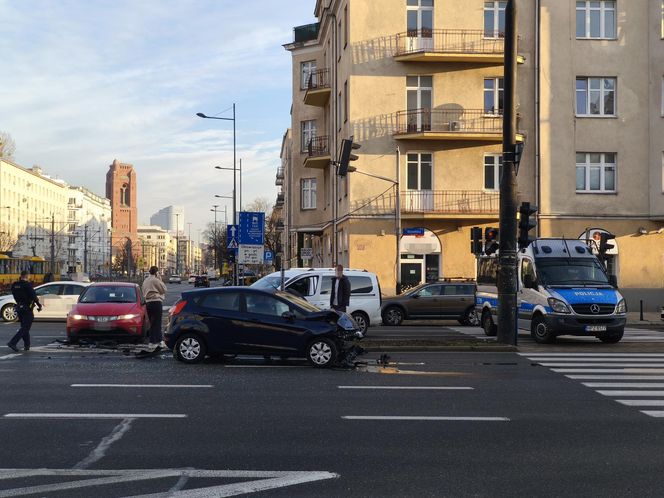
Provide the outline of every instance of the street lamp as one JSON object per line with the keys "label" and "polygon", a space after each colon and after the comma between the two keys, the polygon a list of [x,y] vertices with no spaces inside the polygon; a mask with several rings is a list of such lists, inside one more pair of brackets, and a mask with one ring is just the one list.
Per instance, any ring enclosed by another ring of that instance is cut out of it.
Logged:
{"label": "street lamp", "polygon": [[[196,114],[198,117],[206,119],[212,119],[229,121],[233,121],[233,195],[233,224],[237,223],[236,187],[237,183],[237,173],[236,169],[237,165],[236,156],[236,107],[234,102],[232,107],[233,113],[233,118],[222,117],[208,116],[200,112]],[[237,263],[234,263],[233,280],[233,284],[237,286],[237,271],[235,271],[237,267]]]}
{"label": "street lamp", "polygon": [[[241,157],[238,161],[239,181],[239,210],[242,211],[242,159]],[[215,166],[215,169],[222,170],[234,171],[234,168]]]}

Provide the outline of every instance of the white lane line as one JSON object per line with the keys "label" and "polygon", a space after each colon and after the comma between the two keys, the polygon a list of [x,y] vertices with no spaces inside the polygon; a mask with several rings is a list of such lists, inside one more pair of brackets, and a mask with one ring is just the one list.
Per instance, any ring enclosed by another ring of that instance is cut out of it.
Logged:
{"label": "white lane line", "polygon": [[664,375],[640,375],[635,375],[566,375],[566,377],[571,379],[578,380],[664,380]]}
{"label": "white lane line", "polygon": [[586,356],[591,357],[602,357],[606,356],[615,357],[664,357],[664,353],[555,353],[518,353],[517,354],[528,358],[551,357],[582,357]]}
{"label": "white lane line", "polygon": [[618,373],[625,374],[632,373],[653,374],[657,373],[664,374],[664,368],[553,368],[551,371],[561,373]]}
{"label": "white lane line", "polygon": [[650,396],[657,397],[664,397],[664,390],[653,391],[643,390],[597,390],[596,392],[605,396],[642,396],[646,397]]}
{"label": "white lane line", "polygon": [[97,447],[93,449],[88,456],[73,467],[75,469],[86,469],[104,457],[112,445],[114,443],[121,439],[130,429],[134,419],[126,418],[121,421],[113,430],[109,435],[103,438]]}
{"label": "white lane line", "polygon": [[463,417],[441,416],[342,416],[342,419],[353,420],[374,420],[397,421],[510,421],[510,419],[505,417]]}
{"label": "white lane line", "polygon": [[657,388],[664,388],[664,383],[647,383],[625,382],[589,382],[587,383],[582,383],[583,386],[594,388]]}
{"label": "white lane line", "polygon": [[19,353],[11,353],[13,354],[3,355],[5,356],[0,356],[0,360],[7,360],[16,357],[21,356],[21,354]]}
{"label": "white lane line", "polygon": [[652,411],[648,410],[642,410],[641,412],[649,416],[657,418],[663,418],[664,416],[664,411],[660,410],[656,410]]}
{"label": "white lane line", "polygon": [[532,361],[541,362],[561,362],[565,361],[565,364],[572,362],[596,363],[607,362],[617,363],[626,362],[638,362],[642,363],[655,362],[664,362],[664,358],[632,358],[604,357],[582,358],[570,358],[566,360],[564,358],[556,357],[548,357],[544,358],[531,359]]}
{"label": "white lane line", "polygon": [[187,415],[183,414],[114,414],[110,413],[106,414],[102,413],[8,413],[3,416],[4,418],[21,419],[114,419],[137,418],[153,418],[174,419],[187,418]]}
{"label": "white lane line", "polygon": [[224,368],[311,368],[307,365],[225,365]]}
{"label": "white lane line", "polygon": [[113,388],[212,388],[215,386],[209,384],[205,385],[198,385],[176,384],[171,385],[151,384],[71,384],[70,387],[104,388],[106,387]]}
{"label": "white lane line", "polygon": [[380,390],[471,390],[475,389],[471,387],[443,386],[376,386],[338,386],[339,389],[364,389],[369,390],[373,389]]}
{"label": "white lane line", "polygon": [[646,363],[642,364],[636,363],[629,363],[612,362],[608,363],[540,363],[541,366],[548,367],[630,367],[647,368],[645,367],[654,368],[664,368],[664,363]]}
{"label": "white lane line", "polygon": [[617,402],[627,406],[664,406],[664,400],[622,400],[618,399]]}

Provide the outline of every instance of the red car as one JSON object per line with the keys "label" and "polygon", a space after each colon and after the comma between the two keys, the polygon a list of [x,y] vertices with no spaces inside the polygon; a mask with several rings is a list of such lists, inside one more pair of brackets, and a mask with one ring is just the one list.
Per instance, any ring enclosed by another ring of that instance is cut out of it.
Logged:
{"label": "red car", "polygon": [[97,340],[118,340],[134,342],[142,342],[146,335],[148,327],[148,321],[145,301],[140,288],[137,284],[129,283],[94,283],[87,287],[67,316],[66,331],[69,342],[76,342],[80,339]]}

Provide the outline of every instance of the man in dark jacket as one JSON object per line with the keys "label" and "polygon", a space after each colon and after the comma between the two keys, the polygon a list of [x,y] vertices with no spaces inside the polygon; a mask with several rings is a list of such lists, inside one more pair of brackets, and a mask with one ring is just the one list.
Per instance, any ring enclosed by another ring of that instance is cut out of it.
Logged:
{"label": "man in dark jacket", "polygon": [[332,280],[332,287],[330,297],[330,305],[334,310],[346,312],[350,299],[350,281],[343,273],[343,265],[337,265],[335,275]]}
{"label": "man in dark jacket", "polygon": [[40,312],[42,307],[36,294],[31,284],[28,280],[29,272],[24,270],[20,275],[20,280],[12,284],[11,289],[12,294],[16,303],[16,308],[21,327],[7,345],[11,349],[15,352],[19,351],[16,346],[19,340],[23,340],[25,352],[30,349],[30,329],[34,319],[33,308],[35,304]]}

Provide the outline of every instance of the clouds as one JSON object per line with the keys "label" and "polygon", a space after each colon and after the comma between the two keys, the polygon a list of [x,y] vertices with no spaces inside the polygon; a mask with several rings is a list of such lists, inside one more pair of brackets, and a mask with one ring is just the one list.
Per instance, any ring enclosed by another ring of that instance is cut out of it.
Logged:
{"label": "clouds", "polygon": [[172,203],[184,204],[189,220],[203,227],[215,194],[231,190],[232,172],[222,173],[211,168],[217,164],[232,165],[232,122],[196,119],[195,112],[216,113],[237,101],[238,157],[242,157],[245,168],[245,200],[258,196],[275,197],[274,177],[283,132],[289,124],[290,92],[290,56],[280,45],[291,40],[292,26],[309,22],[314,0],[244,2],[220,1],[68,1],[0,0],[3,15],[2,68],[1,128],[9,131],[17,142],[16,160],[24,166],[39,164],[50,174],[103,193],[105,172],[114,158],[136,165],[139,181],[139,216],[143,222],[159,208]]}

